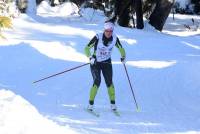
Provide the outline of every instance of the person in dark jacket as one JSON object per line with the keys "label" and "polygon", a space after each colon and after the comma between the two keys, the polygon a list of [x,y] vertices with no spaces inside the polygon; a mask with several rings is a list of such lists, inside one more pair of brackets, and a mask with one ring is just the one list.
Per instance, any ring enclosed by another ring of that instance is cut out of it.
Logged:
{"label": "person in dark jacket", "polygon": [[[112,64],[111,59],[111,55],[113,48],[113,47],[117,47],[121,55],[121,61],[124,62],[126,56],[125,51],[120,42],[118,37],[113,33],[114,28],[114,24],[111,22],[105,22],[104,26],[104,30],[103,33],[99,33],[95,35],[87,45],[85,48],[85,53],[88,58],[89,58],[90,62],[90,67],[93,78],[93,84],[90,90],[89,104],[87,108],[87,109],[92,111],[94,107],[94,100],[101,82],[101,71],[102,73],[107,87],[112,110],[117,110],[117,108],[115,104],[115,90],[112,78],[113,76]],[[89,52],[92,47],[93,49],[93,53]]]}

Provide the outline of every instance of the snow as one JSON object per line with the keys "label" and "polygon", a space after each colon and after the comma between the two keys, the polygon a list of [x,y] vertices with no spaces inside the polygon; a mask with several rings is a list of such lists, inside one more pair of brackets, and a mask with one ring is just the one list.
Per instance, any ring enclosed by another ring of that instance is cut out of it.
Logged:
{"label": "snow", "polygon": [[[175,21],[173,21],[173,15],[171,14],[168,19],[167,22],[167,24],[165,24],[163,32],[164,31],[166,33],[173,35],[183,36],[187,36],[199,34],[199,30],[200,26],[199,16],[197,15],[183,15],[175,14],[174,17]],[[192,20],[192,18],[194,20],[194,24]],[[189,26],[188,28],[186,27]]]}
{"label": "snow", "polygon": [[32,0],[28,0],[28,4],[27,11],[26,9],[27,14],[31,15],[35,15],[36,13],[37,8],[36,5],[36,1]]}
{"label": "snow", "polygon": [[73,3],[67,2],[61,5],[55,6],[56,7],[51,7],[48,2],[49,1],[42,1],[40,5],[38,6],[37,11],[38,14],[44,14],[60,16],[67,16],[71,15],[78,14],[78,10],[79,11],[77,6]]}
{"label": "snow", "polygon": [[[120,55],[117,49],[113,49],[113,79],[116,90],[116,103],[121,114],[118,118],[111,112],[105,83],[103,79],[95,101],[95,108],[100,114],[99,118],[93,116],[84,111],[88,104],[89,91],[92,84],[92,78],[88,65],[80,68],[46,80],[33,84],[35,80],[87,63],[89,61],[84,54],[84,47],[96,33],[102,31],[105,18],[100,11],[95,11],[93,15],[93,9],[85,9],[81,11],[83,18],[72,12],[64,15],[58,13],[59,7],[51,8],[43,3],[38,8],[37,15],[30,15],[21,14],[20,17],[13,20],[13,29],[9,30],[4,30],[3,33],[7,38],[6,40],[0,39],[0,134],[16,134],[55,133],[64,134],[64,133],[99,134],[196,134],[200,133],[200,108],[198,107],[200,100],[199,84],[200,74],[200,45],[199,28],[193,27],[192,18],[195,20],[195,25],[199,24],[200,20],[200,16],[175,15],[175,21],[172,20],[172,14],[168,19],[163,31],[160,33],[145,23],[145,30],[130,29],[115,25],[115,31],[127,53],[126,65],[133,88],[140,110],[136,111],[135,105],[124,69],[120,61]],[[192,27],[190,30],[184,27],[184,23]]]}
{"label": "snow", "polygon": [[[53,134],[55,133],[66,134],[64,133],[76,134],[75,131],[70,130],[68,126],[60,126],[56,123],[47,119],[47,118],[38,113],[38,112],[30,103],[25,100],[20,96],[15,94],[9,90],[1,89],[0,92],[0,122],[1,120],[0,127],[0,133],[3,134],[26,134],[45,133]],[[50,131],[46,128],[51,128],[51,131]]]}

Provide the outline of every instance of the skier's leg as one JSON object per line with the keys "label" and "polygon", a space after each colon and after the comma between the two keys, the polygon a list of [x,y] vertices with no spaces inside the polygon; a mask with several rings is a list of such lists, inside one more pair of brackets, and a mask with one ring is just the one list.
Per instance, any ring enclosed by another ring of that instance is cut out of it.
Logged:
{"label": "skier's leg", "polygon": [[111,104],[115,104],[115,91],[112,79],[113,74],[112,65],[113,64],[104,64],[102,68],[102,72],[108,89],[108,92]]}
{"label": "skier's leg", "polygon": [[100,85],[101,80],[100,69],[97,64],[99,63],[94,64],[96,65],[92,65],[90,66],[92,75],[93,77],[93,82],[94,80],[93,85],[90,90],[89,104],[92,105],[94,104],[94,100],[98,90],[98,88]]}
{"label": "skier's leg", "polygon": [[115,104],[115,90],[113,84],[109,87],[108,88],[108,92],[110,100],[111,105],[112,104]]}
{"label": "skier's leg", "polygon": [[92,105],[94,104],[94,100],[98,90],[98,87],[95,85],[93,85],[90,90],[89,104]]}

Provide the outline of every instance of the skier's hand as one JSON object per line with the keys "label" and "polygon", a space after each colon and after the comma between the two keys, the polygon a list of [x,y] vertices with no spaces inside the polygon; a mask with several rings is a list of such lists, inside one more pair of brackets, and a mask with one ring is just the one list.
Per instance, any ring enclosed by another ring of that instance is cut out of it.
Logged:
{"label": "skier's hand", "polygon": [[122,63],[125,63],[126,62],[125,57],[121,57],[121,59],[120,59]]}
{"label": "skier's hand", "polygon": [[90,59],[90,64],[93,65],[95,64],[96,60],[92,55],[89,59]]}

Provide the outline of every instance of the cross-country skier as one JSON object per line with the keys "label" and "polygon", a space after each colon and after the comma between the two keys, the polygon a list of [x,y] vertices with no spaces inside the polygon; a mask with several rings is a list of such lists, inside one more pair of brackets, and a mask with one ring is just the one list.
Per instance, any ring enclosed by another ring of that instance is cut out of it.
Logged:
{"label": "cross-country skier", "polygon": [[[103,74],[107,88],[108,88],[108,92],[111,105],[111,109],[115,111],[117,110],[117,108],[115,104],[115,90],[114,85],[112,80],[113,74],[111,58],[111,53],[114,46],[117,47],[121,55],[121,61],[124,62],[126,57],[125,51],[120,42],[118,38],[113,32],[114,28],[114,24],[111,22],[105,22],[104,27],[104,29],[103,33],[99,33],[94,36],[89,43],[85,48],[85,53],[88,58],[89,58],[90,62],[90,67],[93,78],[93,84],[90,90],[89,104],[87,108],[87,109],[92,111],[94,107],[94,100],[101,82],[101,72]],[[94,50],[92,54],[91,55],[90,49],[93,48]]]}

